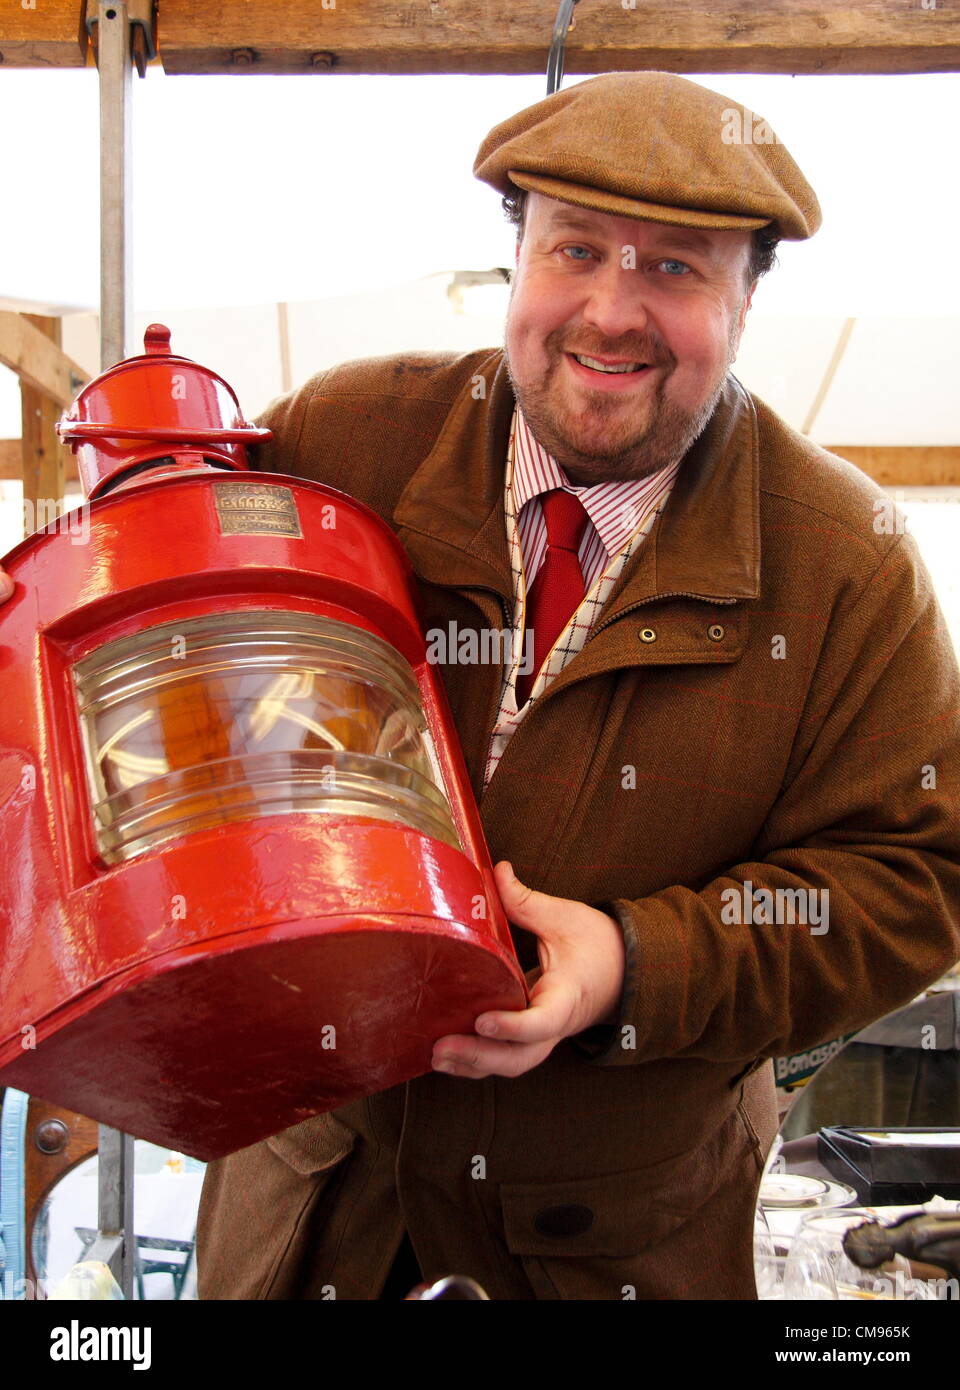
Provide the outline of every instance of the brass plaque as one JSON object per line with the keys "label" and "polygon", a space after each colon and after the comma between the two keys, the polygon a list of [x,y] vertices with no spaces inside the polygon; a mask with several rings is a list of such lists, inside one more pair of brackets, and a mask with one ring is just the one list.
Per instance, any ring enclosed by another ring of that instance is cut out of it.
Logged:
{"label": "brass plaque", "polygon": [[241,482],[214,482],[216,508],[222,534],[269,534],[303,538],[295,500],[289,488],[275,485]]}

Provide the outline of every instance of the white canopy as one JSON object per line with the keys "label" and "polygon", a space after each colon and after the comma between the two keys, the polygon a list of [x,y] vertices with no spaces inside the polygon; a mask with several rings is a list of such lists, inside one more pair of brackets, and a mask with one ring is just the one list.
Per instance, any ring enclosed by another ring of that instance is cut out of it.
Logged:
{"label": "white canopy", "polygon": [[[134,87],[134,303],[147,306],[137,322],[168,321],[178,350],[201,358],[233,381],[251,414],[283,386],[276,301],[289,302],[290,385],[336,360],[413,347],[466,347],[500,341],[505,290],[488,314],[456,313],[446,293],[450,272],[512,265],[514,237],[493,190],[472,177],[472,162],[481,139],[495,123],[545,94],[541,77],[170,78],[153,68]],[[953,249],[960,212],[960,183],[953,177],[960,76],[798,77],[720,75],[695,78],[766,116],[819,194],[825,224],[811,241],[781,245],[780,264],[757,290],[737,370],[743,381],[795,425],[825,444],[960,444],[960,395],[955,386],[960,324],[960,273]],[[0,221],[0,297],[93,310],[97,302],[97,77],[95,71],[14,71],[0,72],[0,121],[19,136],[6,144],[3,177],[9,215]],[[0,438],[19,435],[19,409],[10,380],[0,383]],[[98,354],[68,346],[90,326],[67,326],[67,349],[95,370]],[[817,403],[841,337],[846,345],[825,395]]]}

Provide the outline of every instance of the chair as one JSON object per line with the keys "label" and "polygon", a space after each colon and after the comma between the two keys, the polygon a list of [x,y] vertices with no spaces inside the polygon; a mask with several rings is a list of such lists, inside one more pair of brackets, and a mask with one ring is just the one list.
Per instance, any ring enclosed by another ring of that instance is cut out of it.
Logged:
{"label": "chair", "polygon": [[[141,1301],[145,1299],[144,1276],[155,1273],[169,1273],[173,1279],[174,1299],[179,1301],[193,1255],[195,1242],[157,1237],[137,1236],[134,1257],[134,1272]],[[75,1227],[75,1231],[82,1244],[81,1260],[96,1238],[98,1232],[93,1228]],[[183,1259],[169,1261],[144,1258],[142,1252],[152,1250],[183,1254]]]}

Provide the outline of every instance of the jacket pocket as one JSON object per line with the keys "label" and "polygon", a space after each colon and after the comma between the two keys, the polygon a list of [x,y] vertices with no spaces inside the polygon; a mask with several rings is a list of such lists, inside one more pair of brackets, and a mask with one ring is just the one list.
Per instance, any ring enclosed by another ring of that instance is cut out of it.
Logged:
{"label": "jacket pocket", "polygon": [[310,1118],[266,1139],[266,1145],[297,1172],[304,1176],[327,1170],[342,1160],[352,1151],[358,1136],[330,1111]]}
{"label": "jacket pocket", "polygon": [[710,1196],[723,1173],[717,1171],[707,1180],[705,1174],[685,1176],[691,1166],[684,1158],[674,1168],[668,1180],[657,1183],[646,1170],[547,1184],[503,1184],[501,1194],[506,1242],[512,1253],[523,1255],[603,1256],[622,1257],[637,1253],[663,1240]]}
{"label": "jacket pocket", "polygon": [[701,1147],[652,1167],[615,1174],[546,1183],[500,1185],[506,1244],[519,1259],[538,1298],[585,1299],[751,1297],[752,1271],[739,1259],[705,1280],[701,1257],[736,1244],[742,1228],[752,1235],[753,1191],[757,1175],[753,1145],[735,1111]]}

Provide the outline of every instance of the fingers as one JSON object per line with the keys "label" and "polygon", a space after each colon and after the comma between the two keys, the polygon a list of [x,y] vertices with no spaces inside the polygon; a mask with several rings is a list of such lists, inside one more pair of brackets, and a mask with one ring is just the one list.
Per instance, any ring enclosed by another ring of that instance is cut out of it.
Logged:
{"label": "fingers", "polygon": [[14,580],[0,567],[0,603],[4,602],[12,597],[15,589]]}
{"label": "fingers", "polygon": [[438,1040],[433,1052],[434,1069],[477,1079],[490,1075],[517,1076],[539,1064],[562,1039],[578,1032],[610,1011],[612,997],[619,998],[623,975],[623,945],[619,925],[607,915],[587,905],[548,895],[528,887],[517,879],[508,860],[499,860],[494,867],[497,889],[509,920],[537,935],[540,969],[529,973],[530,1003],[526,1010],[486,1012],[475,1019],[475,1036],[451,1036]]}
{"label": "fingers", "polygon": [[432,1063],[434,1070],[469,1079],[482,1079],[490,1075],[509,1077],[518,1076],[538,1065],[548,1056],[559,1039],[526,1045],[504,1042],[492,1042],[483,1038],[451,1035],[442,1039],[435,1045]]}
{"label": "fingers", "polygon": [[529,930],[539,936],[545,933],[550,934],[551,928],[558,925],[558,908],[569,907],[569,900],[555,898],[526,886],[516,878],[509,861],[499,861],[494,867],[495,879],[503,908],[510,921]]}
{"label": "fingers", "polygon": [[475,1025],[477,1036],[453,1035],[442,1038],[434,1045],[433,1068],[455,1075],[479,1079],[489,1075],[518,1076],[542,1062],[567,1033],[573,1001],[572,991],[560,982],[544,982],[543,976],[535,987],[531,1005],[524,1011],[490,1012],[479,1016]]}
{"label": "fingers", "polygon": [[513,1043],[557,1042],[567,1033],[576,1001],[574,991],[556,975],[547,974],[540,977],[533,989],[529,1008],[521,1011],[492,1011],[479,1016],[475,1024],[476,1032],[486,1038]]}

